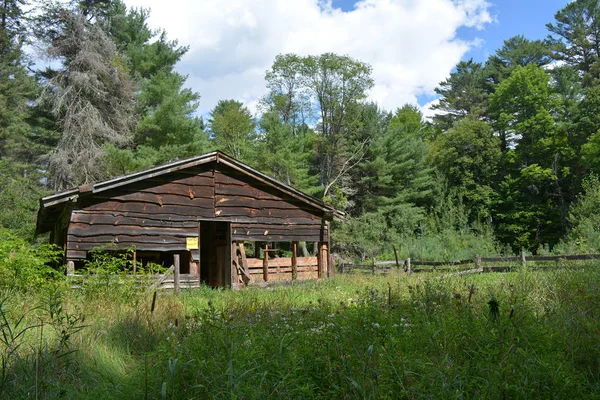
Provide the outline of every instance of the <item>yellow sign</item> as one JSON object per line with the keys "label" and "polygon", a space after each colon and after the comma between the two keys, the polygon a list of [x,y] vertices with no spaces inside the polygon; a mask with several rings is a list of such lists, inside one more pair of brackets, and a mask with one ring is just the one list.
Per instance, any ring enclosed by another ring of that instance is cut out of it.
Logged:
{"label": "yellow sign", "polygon": [[198,241],[198,237],[187,237],[186,240],[186,248],[189,250],[194,249],[198,249],[199,247]]}

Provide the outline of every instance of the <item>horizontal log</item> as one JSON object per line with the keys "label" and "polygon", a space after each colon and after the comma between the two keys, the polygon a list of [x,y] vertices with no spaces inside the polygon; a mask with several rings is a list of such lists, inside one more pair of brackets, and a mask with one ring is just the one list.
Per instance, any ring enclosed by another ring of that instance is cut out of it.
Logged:
{"label": "horizontal log", "polygon": [[92,201],[103,203],[108,202],[131,203],[138,203],[141,205],[151,204],[152,205],[157,205],[161,207],[170,206],[183,206],[196,208],[197,207],[209,209],[214,208],[214,202],[212,198],[198,197],[192,199],[188,196],[184,196],[168,194],[155,194],[143,192],[135,192],[124,194],[111,196],[105,193],[94,197]]}
{"label": "horizontal log", "polygon": [[520,256],[510,256],[508,257],[482,257],[481,260],[483,262],[521,262],[522,260]]}
{"label": "horizontal log", "polygon": [[249,205],[245,207],[227,207],[217,206],[215,212],[216,216],[223,218],[232,217],[238,217],[267,218],[294,218],[298,217],[303,218],[310,218],[313,216],[321,218],[323,217],[316,212],[314,213],[310,213],[304,210],[296,208],[289,209],[283,208],[255,208]]}
{"label": "horizontal log", "polygon": [[[297,263],[298,267],[312,265],[316,266],[318,261],[317,262],[317,257],[297,257]],[[247,258],[249,268],[262,268],[263,264],[263,260],[255,258]],[[278,262],[284,263],[280,265],[291,265],[291,258],[273,258],[269,260],[269,266],[276,265],[275,262],[280,263]],[[283,261],[275,261],[277,260],[285,260]]]}
{"label": "horizontal log", "polygon": [[[292,273],[292,267],[280,267],[279,269],[275,267],[269,267],[269,275],[275,275],[279,273]],[[297,272],[315,272],[318,270],[318,266],[307,266],[305,267],[298,267]],[[263,272],[262,267],[261,269],[255,268],[257,269],[249,269],[249,272],[251,275],[262,276]]]}
{"label": "horizontal log", "polygon": [[84,243],[93,243],[97,245],[104,244],[108,244],[112,243],[125,245],[126,244],[129,246],[134,245],[137,247],[146,244],[156,244],[161,245],[166,244],[171,245],[176,243],[185,247],[186,243],[185,237],[175,237],[169,236],[165,237],[153,236],[138,236],[120,235],[116,236],[112,235],[104,235],[80,238],[68,234],[67,241],[68,239],[67,248],[78,249],[77,245]]}
{"label": "horizontal log", "polygon": [[[110,247],[110,250],[125,250],[129,248],[134,244],[137,251],[164,252],[181,251],[187,251],[185,243],[179,244],[173,244],[151,243],[144,242],[140,243],[124,242],[114,243],[114,247]],[[113,243],[109,242],[102,243],[90,242],[79,242],[77,243],[69,243],[68,246],[67,252],[72,251],[82,251],[99,250],[106,245],[112,245]]]}
{"label": "horizontal log", "polygon": [[96,212],[74,211],[71,217],[71,223],[80,223],[92,226],[103,225],[130,225],[154,227],[179,228],[198,228],[198,222],[189,219],[177,220],[158,219],[152,218],[134,216],[130,216],[127,214],[122,214],[107,212]]}
{"label": "horizontal log", "polygon": [[269,209],[302,209],[298,205],[285,201],[281,199],[271,200],[260,199],[248,196],[235,196],[229,195],[225,196],[221,195],[215,195],[215,201],[216,207],[245,207]]}
{"label": "horizontal log", "polygon": [[214,186],[211,178],[203,178],[203,182],[201,183],[188,184],[175,181],[162,184],[150,183],[143,182],[143,184],[139,183],[133,184],[106,192],[110,195],[123,195],[129,193],[135,193],[140,192],[152,194],[169,194],[182,196],[192,198],[201,197],[214,198]]}
{"label": "horizontal log", "polygon": [[70,259],[85,259],[87,256],[87,251],[85,250],[81,250],[67,249],[65,255],[67,260]]}
{"label": "horizontal log", "polygon": [[131,212],[145,214],[152,214],[188,216],[195,216],[195,218],[207,218],[214,219],[215,216],[213,208],[198,207],[195,203],[194,207],[188,206],[181,206],[167,205],[161,206],[156,204],[129,202],[107,201],[100,203],[91,205],[84,208],[85,210],[92,211],[104,211],[127,212]]}
{"label": "horizontal log", "polygon": [[470,259],[469,260],[465,260],[445,261],[431,261],[415,260],[411,260],[411,264],[413,265],[432,266],[444,266],[461,265],[474,263],[474,260]]}
{"label": "horizontal log", "polygon": [[217,182],[215,185],[215,195],[220,195],[232,197],[239,196],[247,196],[251,198],[262,200],[281,200],[283,197],[262,190],[258,187],[251,186],[247,184],[238,182],[238,184],[234,185]]}
{"label": "horizontal log", "polygon": [[184,237],[198,236],[198,226],[185,228],[177,227],[153,227],[133,225],[90,225],[82,223],[70,223],[68,229],[68,235],[82,238],[89,237],[95,237],[105,235],[115,235],[113,236],[125,235],[133,237],[138,236]]}

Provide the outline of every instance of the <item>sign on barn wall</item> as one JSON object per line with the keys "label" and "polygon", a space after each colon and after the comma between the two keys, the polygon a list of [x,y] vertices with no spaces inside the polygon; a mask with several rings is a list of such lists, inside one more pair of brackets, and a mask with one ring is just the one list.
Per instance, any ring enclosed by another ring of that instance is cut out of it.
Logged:
{"label": "sign on barn wall", "polygon": [[188,250],[197,249],[199,248],[198,239],[198,237],[187,237],[186,240],[186,247]]}

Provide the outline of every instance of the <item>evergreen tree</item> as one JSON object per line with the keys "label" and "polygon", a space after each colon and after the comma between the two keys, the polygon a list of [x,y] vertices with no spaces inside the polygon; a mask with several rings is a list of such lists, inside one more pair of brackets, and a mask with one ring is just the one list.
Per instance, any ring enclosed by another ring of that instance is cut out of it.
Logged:
{"label": "evergreen tree", "polygon": [[106,152],[102,149],[106,143],[124,147],[130,140],[129,132],[132,126],[133,86],[124,72],[123,63],[113,42],[95,21],[86,19],[92,13],[89,8],[83,11],[69,9],[59,5],[49,9],[43,17],[55,29],[44,37],[49,43],[48,54],[63,61],[63,67],[51,75],[46,95],[52,102],[53,113],[59,121],[62,135],[57,147],[48,155],[51,181],[55,189],[60,190],[73,186],[91,182],[108,177],[103,162]]}
{"label": "evergreen tree", "polygon": [[452,72],[449,78],[439,84],[435,91],[440,96],[439,103],[432,107],[435,111],[440,109],[441,113],[435,115],[433,118],[437,127],[443,131],[451,128],[454,123],[468,115],[479,117],[483,115],[486,108],[487,97],[486,86],[486,77],[484,68],[482,64],[475,62],[472,60],[459,62],[456,67],[456,71]]}

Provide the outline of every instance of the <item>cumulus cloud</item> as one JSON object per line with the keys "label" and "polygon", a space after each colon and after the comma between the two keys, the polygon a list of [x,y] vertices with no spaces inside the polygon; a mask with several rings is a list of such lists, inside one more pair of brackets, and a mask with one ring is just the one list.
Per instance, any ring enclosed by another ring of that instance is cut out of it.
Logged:
{"label": "cumulus cloud", "polygon": [[476,42],[468,42],[457,38],[456,31],[462,27],[481,29],[493,20],[489,12],[489,4],[484,0],[359,0],[352,11],[345,12],[332,6],[330,1],[308,0],[230,0],[226,1],[200,0],[124,0],[129,7],[146,7],[152,10],[149,23],[152,28],[164,28],[170,37],[191,48],[177,68],[189,76],[188,85],[201,94],[200,113],[205,114],[221,99],[231,98],[243,101],[254,108],[257,99],[265,93],[264,73],[271,65],[277,54],[291,52],[304,55],[332,52],[348,55],[372,65],[375,85],[369,97],[385,108],[393,109],[407,102],[416,104],[418,95],[431,94],[439,82],[447,77],[453,67]]}

